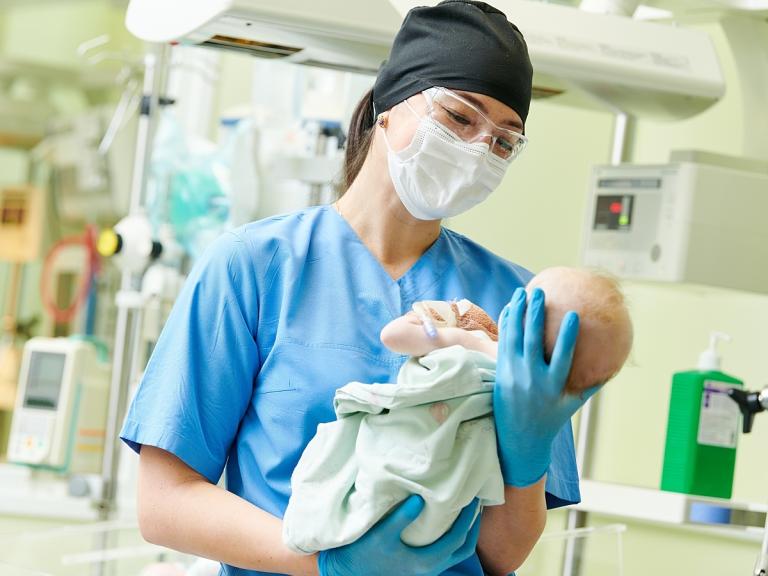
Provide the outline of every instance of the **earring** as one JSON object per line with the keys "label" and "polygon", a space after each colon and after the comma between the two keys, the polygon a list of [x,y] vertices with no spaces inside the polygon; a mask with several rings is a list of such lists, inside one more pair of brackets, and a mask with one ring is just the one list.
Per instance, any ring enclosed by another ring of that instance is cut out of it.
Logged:
{"label": "earring", "polygon": [[386,126],[386,120],[383,114],[378,117],[378,125],[383,128]]}

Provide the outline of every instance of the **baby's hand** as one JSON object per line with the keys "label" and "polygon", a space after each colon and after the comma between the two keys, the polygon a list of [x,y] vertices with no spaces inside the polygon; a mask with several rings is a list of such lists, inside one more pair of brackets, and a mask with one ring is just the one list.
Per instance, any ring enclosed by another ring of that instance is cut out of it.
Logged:
{"label": "baby's hand", "polygon": [[411,356],[422,356],[444,345],[437,340],[429,338],[424,328],[423,322],[416,313],[411,311],[397,318],[385,326],[380,335],[382,343],[389,349],[394,352]]}
{"label": "baby's hand", "polygon": [[[448,323],[443,316],[454,310],[449,303],[444,303],[448,308],[441,313],[437,312],[437,318],[428,317],[431,307],[424,306],[419,310],[424,310],[423,314],[416,310],[411,310],[389,323],[382,331],[380,337],[382,342],[386,347],[394,352],[411,356],[422,356],[436,349],[456,345],[486,353],[494,358],[496,357],[496,343],[477,338],[467,330]],[[431,319],[435,320],[433,325],[428,324]],[[424,303],[415,303],[414,307],[419,305]]]}

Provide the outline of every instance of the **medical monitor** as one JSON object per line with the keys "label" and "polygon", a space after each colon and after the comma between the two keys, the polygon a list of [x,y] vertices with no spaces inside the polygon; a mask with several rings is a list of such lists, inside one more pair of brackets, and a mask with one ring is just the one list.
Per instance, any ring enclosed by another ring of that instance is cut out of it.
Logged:
{"label": "medical monitor", "polygon": [[688,159],[661,165],[626,164],[594,167],[591,180],[583,229],[582,265],[603,269],[624,279],[706,285],[764,293],[768,293],[768,267],[759,264],[768,261],[768,228],[765,224],[765,216],[768,212],[768,167],[740,165],[733,159],[731,164],[718,164],[707,156],[707,161]]}
{"label": "medical monitor", "polygon": [[24,388],[25,392],[23,402],[24,408],[34,408],[50,410],[56,410],[59,402],[66,361],[66,356],[62,353],[36,351],[31,353],[31,357],[26,382]]}

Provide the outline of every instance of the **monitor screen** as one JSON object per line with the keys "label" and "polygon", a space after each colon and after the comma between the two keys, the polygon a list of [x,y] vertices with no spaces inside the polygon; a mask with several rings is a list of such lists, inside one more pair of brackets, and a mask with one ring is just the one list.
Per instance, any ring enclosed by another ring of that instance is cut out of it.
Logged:
{"label": "monitor screen", "polygon": [[633,195],[598,195],[596,199],[593,227],[596,230],[627,231],[631,230],[634,199]]}
{"label": "monitor screen", "polygon": [[66,359],[66,355],[62,353],[44,352],[35,351],[31,353],[23,407],[56,410],[58,406],[60,393]]}

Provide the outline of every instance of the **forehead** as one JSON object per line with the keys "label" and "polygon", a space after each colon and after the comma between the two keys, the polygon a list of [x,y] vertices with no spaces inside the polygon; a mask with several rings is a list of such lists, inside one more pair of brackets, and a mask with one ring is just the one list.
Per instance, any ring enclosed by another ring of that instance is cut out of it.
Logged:
{"label": "forehead", "polygon": [[484,94],[459,90],[453,90],[452,91],[473,104],[494,122],[499,125],[522,131],[524,127],[521,118],[512,108],[492,97]]}

